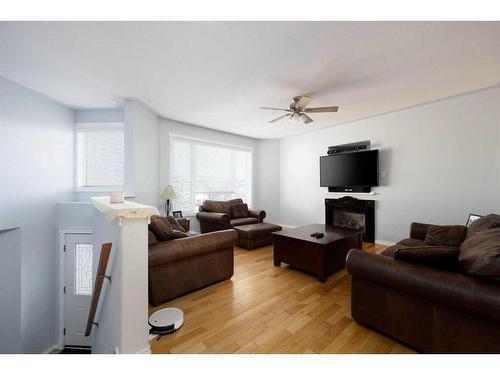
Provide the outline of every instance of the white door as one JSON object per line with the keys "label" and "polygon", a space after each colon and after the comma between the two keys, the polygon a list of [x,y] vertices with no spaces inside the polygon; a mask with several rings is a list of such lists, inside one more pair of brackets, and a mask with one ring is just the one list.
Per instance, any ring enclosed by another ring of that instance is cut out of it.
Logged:
{"label": "white door", "polygon": [[65,345],[76,346],[90,346],[90,337],[85,337],[84,334],[90,306],[93,286],[92,263],[93,265],[92,235],[88,234],[66,234],[65,249],[66,260],[65,263],[65,278],[66,282],[65,289]]}

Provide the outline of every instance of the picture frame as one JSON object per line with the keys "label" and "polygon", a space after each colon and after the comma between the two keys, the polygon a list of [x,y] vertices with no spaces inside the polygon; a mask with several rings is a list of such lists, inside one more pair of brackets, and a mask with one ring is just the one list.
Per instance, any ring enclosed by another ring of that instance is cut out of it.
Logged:
{"label": "picture frame", "polygon": [[473,214],[469,214],[468,221],[467,219],[466,227],[469,227],[471,223],[478,219],[482,217],[482,215]]}
{"label": "picture frame", "polygon": [[182,211],[173,211],[172,214],[174,218],[180,218],[184,217],[182,215]]}

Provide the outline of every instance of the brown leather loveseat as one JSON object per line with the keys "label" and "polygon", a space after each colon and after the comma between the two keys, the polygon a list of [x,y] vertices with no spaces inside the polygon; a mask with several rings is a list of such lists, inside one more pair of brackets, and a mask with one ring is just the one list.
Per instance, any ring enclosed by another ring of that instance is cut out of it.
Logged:
{"label": "brown leather loveseat", "polygon": [[[201,233],[205,233],[233,228],[237,226],[262,223],[266,216],[266,212],[262,210],[253,210],[241,206],[246,206],[240,198],[227,201],[221,201],[205,200],[202,205],[199,206],[199,211],[196,216],[200,224]],[[235,210],[235,208],[243,208],[243,213],[239,210]]]}
{"label": "brown leather loveseat", "polygon": [[[179,224],[183,227],[175,230],[177,238],[162,241],[153,230],[149,229],[149,301],[151,305],[156,306],[167,301],[196,290],[217,282],[230,279],[234,272],[233,248],[239,238],[235,230],[230,230],[198,235],[188,233],[187,221],[180,219]],[[179,232],[183,232],[182,236]]]}
{"label": "brown leather loveseat", "polygon": [[[460,226],[447,227],[413,223],[410,232],[410,238],[399,242],[380,254],[374,254],[355,249],[350,251],[347,258],[346,267],[352,278],[351,315],[357,322],[393,338],[421,352],[436,353],[500,353],[500,215],[488,215],[474,222],[460,234]],[[451,241],[457,243],[451,244],[433,243],[440,235],[444,242]],[[446,232],[450,233],[450,227],[454,233],[452,237],[441,236]],[[431,227],[434,235],[429,235]]]}

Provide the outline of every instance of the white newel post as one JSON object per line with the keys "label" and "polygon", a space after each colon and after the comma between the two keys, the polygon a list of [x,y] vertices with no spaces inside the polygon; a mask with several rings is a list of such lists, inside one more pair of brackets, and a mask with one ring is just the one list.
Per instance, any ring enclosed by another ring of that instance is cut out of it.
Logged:
{"label": "white newel post", "polygon": [[111,284],[105,279],[95,320],[98,325],[93,328],[92,335],[92,353],[150,353],[148,338],[148,226],[149,218],[153,215],[158,214],[158,210],[153,207],[127,201],[123,203],[111,204],[109,197],[90,198],[95,208],[94,223],[94,244],[93,271],[95,276],[102,244],[108,242],[113,244],[106,274],[111,276]]}

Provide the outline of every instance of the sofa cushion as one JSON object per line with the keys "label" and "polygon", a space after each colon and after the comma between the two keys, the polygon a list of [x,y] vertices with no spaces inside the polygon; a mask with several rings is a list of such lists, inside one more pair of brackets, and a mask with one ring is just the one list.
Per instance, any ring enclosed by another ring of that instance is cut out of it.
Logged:
{"label": "sofa cushion", "polygon": [[230,206],[231,210],[231,217],[232,219],[245,218],[249,216],[248,204],[240,203],[242,204],[237,204]]}
{"label": "sofa cushion", "polygon": [[245,217],[247,218],[242,218],[234,219],[230,221],[231,226],[245,225],[259,223],[259,221],[257,218],[249,217]]}
{"label": "sofa cushion", "polygon": [[410,238],[406,238],[398,242],[394,245],[388,247],[382,251],[379,252],[380,255],[388,256],[390,257],[394,257],[394,252],[398,249],[400,248],[428,246],[424,241],[417,239]]}
{"label": "sofa cushion", "polygon": [[463,242],[460,247],[459,264],[462,271],[471,275],[496,281],[500,281],[500,228],[495,228],[477,233]]}
{"label": "sofa cushion", "polygon": [[393,258],[396,251],[401,248],[408,248],[406,247],[408,246],[395,244],[395,245],[390,246],[378,253],[381,255],[391,257]]}
{"label": "sofa cushion", "polygon": [[170,224],[173,230],[181,231],[182,232],[186,232],[186,230],[181,226],[177,220],[177,219],[172,216],[167,216],[166,218]]}
{"label": "sofa cushion", "polygon": [[480,218],[476,220],[472,223],[470,225],[467,229],[467,233],[466,238],[467,239],[476,234],[483,231],[495,228],[500,227],[500,215],[493,214],[489,214]]}
{"label": "sofa cushion", "polygon": [[148,230],[148,246],[154,245],[158,243],[158,240],[154,233],[150,230]]}
{"label": "sofa cushion", "polygon": [[425,241],[417,239],[409,238],[405,238],[407,239],[405,239],[401,240],[395,244],[397,245],[401,245],[409,247],[422,246],[426,246],[428,245]]}
{"label": "sofa cushion", "polygon": [[456,271],[458,267],[459,247],[433,246],[423,246],[421,247],[408,247],[396,249],[394,253],[394,259],[419,264],[426,266]]}
{"label": "sofa cushion", "polygon": [[159,241],[166,241],[174,239],[188,237],[188,235],[181,231],[175,230],[171,227],[170,223],[167,219],[156,215],[151,217],[151,223],[149,226],[150,229],[155,235]]}
{"label": "sofa cushion", "polygon": [[203,202],[203,209],[208,212],[213,212],[224,213],[230,215],[230,210],[229,206],[226,201],[217,201],[207,200]]}
{"label": "sofa cushion", "polygon": [[425,241],[428,245],[435,246],[445,246],[458,247],[464,241],[467,229],[465,226],[459,225],[439,226],[441,225],[428,225]]}
{"label": "sofa cushion", "polygon": [[240,204],[243,203],[242,199],[238,198],[239,199],[234,199],[226,201],[205,200],[203,203],[203,209],[208,212],[213,212],[224,213],[228,215],[229,217],[231,214],[231,206],[236,204]]}

